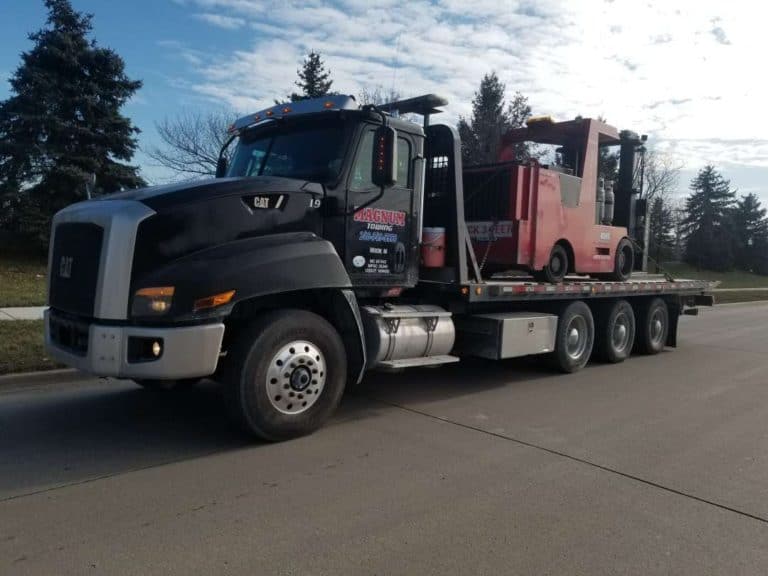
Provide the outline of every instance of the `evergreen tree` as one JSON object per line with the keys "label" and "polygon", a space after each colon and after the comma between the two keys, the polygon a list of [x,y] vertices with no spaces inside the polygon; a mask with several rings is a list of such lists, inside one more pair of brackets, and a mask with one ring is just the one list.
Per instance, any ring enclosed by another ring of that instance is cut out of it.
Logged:
{"label": "evergreen tree", "polygon": [[494,71],[482,78],[479,90],[475,93],[472,103],[473,110],[470,120],[460,118],[458,128],[459,133],[462,140],[462,156],[465,164],[483,164],[497,162],[501,137],[511,125],[510,111],[505,105],[505,86],[499,79]]}
{"label": "evergreen tree", "polygon": [[91,16],[76,12],[68,0],[45,0],[48,15],[46,27],[28,36],[35,46],[29,51],[22,54],[22,62],[11,79],[12,96],[0,105],[0,186],[7,215],[15,228],[32,233],[46,243],[51,216],[66,205],[86,197],[86,184],[96,177],[93,192],[100,193],[144,185],[137,168],[121,162],[131,160],[137,145],[136,135],[139,131],[119,110],[142,84],[125,76],[123,60],[113,51],[100,47],[87,37],[91,31]]}
{"label": "evergreen tree", "polygon": [[618,179],[618,173],[619,155],[618,151],[614,151],[614,147],[603,146],[599,148],[598,159],[598,177],[602,178],[606,181],[611,181],[616,182]]}
{"label": "evergreen tree", "polygon": [[649,254],[659,265],[669,259],[673,250],[675,242],[675,219],[670,202],[663,197],[657,197],[652,202],[649,217],[650,232],[649,245]]}
{"label": "evergreen tree", "polygon": [[735,201],[735,193],[730,188],[730,183],[719,174],[712,165],[708,165],[700,171],[691,183],[692,192],[686,201],[684,218],[682,224],[686,239],[685,260],[698,268],[722,271],[730,269],[734,262],[734,236],[732,211]]}
{"label": "evergreen tree", "polygon": [[761,261],[768,256],[764,251],[768,241],[768,221],[766,217],[767,209],[762,207],[758,197],[751,193],[739,199],[733,212],[734,228],[736,236],[736,264],[744,270],[756,270],[765,268],[765,263]]}
{"label": "evergreen tree", "polygon": [[[519,128],[524,127],[527,121],[532,115],[532,110],[528,98],[518,91],[514,95],[507,109],[507,124],[505,127],[505,132],[510,129]],[[532,157],[538,155],[534,145],[523,142],[514,145],[515,160],[525,161]]]}
{"label": "evergreen tree", "polygon": [[321,97],[331,93],[331,87],[333,83],[330,70],[326,70],[323,62],[320,53],[311,50],[304,60],[301,68],[297,70],[299,79],[294,83],[301,89],[301,93],[292,93],[289,99],[293,102],[308,99]]}

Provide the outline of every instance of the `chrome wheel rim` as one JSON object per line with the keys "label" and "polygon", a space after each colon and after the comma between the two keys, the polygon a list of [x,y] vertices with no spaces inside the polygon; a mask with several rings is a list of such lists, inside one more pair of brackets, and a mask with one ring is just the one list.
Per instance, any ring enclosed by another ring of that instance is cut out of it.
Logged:
{"label": "chrome wheel rim", "polygon": [[578,360],[583,356],[587,346],[587,341],[588,329],[586,319],[582,316],[576,316],[571,319],[566,328],[566,353],[571,359]]}
{"label": "chrome wheel rim", "polygon": [[300,414],[310,409],[318,400],[324,388],[326,380],[326,363],[323,354],[317,346],[307,341],[293,341],[281,348],[273,357],[270,362],[266,377],[266,388],[268,397],[273,407],[283,414],[294,415]]}
{"label": "chrome wheel rim", "polygon": [[611,335],[613,348],[617,351],[624,351],[628,345],[630,337],[630,324],[628,316],[624,312],[617,314],[613,327],[612,333]]}
{"label": "chrome wheel rim", "polygon": [[662,309],[656,309],[652,314],[650,320],[650,338],[653,344],[659,344],[663,338],[664,326],[664,315]]}

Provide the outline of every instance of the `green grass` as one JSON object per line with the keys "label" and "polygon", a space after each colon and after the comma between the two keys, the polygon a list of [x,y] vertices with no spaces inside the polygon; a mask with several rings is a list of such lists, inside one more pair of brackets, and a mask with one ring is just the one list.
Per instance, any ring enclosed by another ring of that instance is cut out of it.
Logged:
{"label": "green grass", "polygon": [[[722,282],[717,288],[766,288],[768,291],[768,276],[762,276],[743,271],[736,270],[724,273],[705,270],[698,270],[685,263],[671,263],[663,265],[664,269],[674,277],[681,279],[696,279],[716,281]],[[652,264],[648,268],[653,269]]]}
{"label": "green grass", "polygon": [[764,290],[739,291],[729,292],[715,292],[715,298],[716,304],[738,303],[745,302],[764,301],[768,300],[768,289]]}
{"label": "green grass", "polygon": [[44,320],[20,321],[0,321],[0,375],[12,373],[54,369],[60,366],[47,357],[44,348]]}
{"label": "green grass", "polygon": [[0,307],[27,306],[40,306],[45,304],[46,296],[46,273],[47,264],[44,258],[37,256],[23,256],[19,254],[0,255]]}

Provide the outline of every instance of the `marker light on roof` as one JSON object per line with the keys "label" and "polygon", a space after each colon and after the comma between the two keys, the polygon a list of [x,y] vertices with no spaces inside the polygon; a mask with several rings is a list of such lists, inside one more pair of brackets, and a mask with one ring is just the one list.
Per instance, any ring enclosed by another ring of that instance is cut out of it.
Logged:
{"label": "marker light on roof", "polygon": [[234,133],[236,130],[236,126],[235,124],[231,124],[227,129],[228,133]]}
{"label": "marker light on roof", "polygon": [[285,114],[291,112],[291,108],[287,106],[282,108],[282,113]]}
{"label": "marker light on roof", "polygon": [[260,115],[256,114],[255,116],[254,114],[254,120],[256,121],[260,120]]}
{"label": "marker light on roof", "polygon": [[265,112],[265,115],[268,117],[270,117],[274,115],[274,112],[271,110],[269,110]]}
{"label": "marker light on roof", "polygon": [[328,109],[333,108],[334,104],[334,102],[332,101],[326,101],[323,106],[324,106],[325,109]]}

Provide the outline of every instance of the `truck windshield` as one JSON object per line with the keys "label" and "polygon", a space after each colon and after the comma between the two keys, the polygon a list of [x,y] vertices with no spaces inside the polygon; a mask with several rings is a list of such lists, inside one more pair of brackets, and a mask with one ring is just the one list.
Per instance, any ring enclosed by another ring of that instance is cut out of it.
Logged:
{"label": "truck windshield", "polygon": [[291,124],[280,122],[250,130],[242,136],[234,153],[228,174],[228,177],[271,176],[294,178],[324,183],[334,180],[338,175],[343,162],[345,133],[344,123],[337,120],[328,121],[324,120],[309,123]]}

